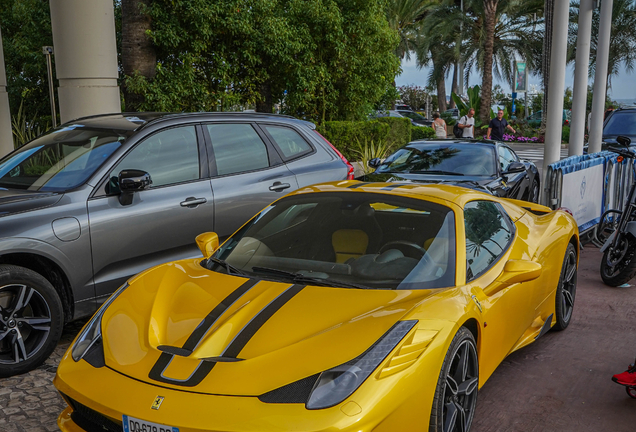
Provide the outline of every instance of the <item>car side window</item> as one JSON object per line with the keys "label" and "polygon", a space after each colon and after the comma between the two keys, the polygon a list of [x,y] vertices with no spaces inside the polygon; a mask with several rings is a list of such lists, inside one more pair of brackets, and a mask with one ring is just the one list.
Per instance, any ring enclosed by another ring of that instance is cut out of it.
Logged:
{"label": "car side window", "polygon": [[262,125],[272,138],[275,144],[282,154],[286,161],[294,158],[299,157],[312,151],[312,147],[294,130],[286,127],[267,125]]}
{"label": "car side window", "polygon": [[464,211],[467,269],[466,280],[470,281],[481,275],[499,259],[507,249],[513,238],[514,232],[514,226],[506,213],[495,203],[488,201],[473,201],[466,204]]}
{"label": "car side window", "polygon": [[226,175],[261,169],[269,167],[269,160],[266,146],[252,126],[249,124],[210,124],[206,126],[210,136],[218,175]]}
{"label": "car side window", "polygon": [[151,187],[155,187],[195,180],[200,178],[199,152],[195,128],[194,126],[186,126],[164,130],[152,135],[140,143],[117,164],[110,174],[110,181],[107,187],[107,193],[115,193],[119,190],[117,182],[118,174],[123,170],[134,169],[146,171],[150,174],[152,181]]}
{"label": "car side window", "polygon": [[501,167],[501,171],[506,172],[510,164],[517,161],[515,154],[508,148],[503,146],[499,146],[498,150],[499,158],[499,162]]}

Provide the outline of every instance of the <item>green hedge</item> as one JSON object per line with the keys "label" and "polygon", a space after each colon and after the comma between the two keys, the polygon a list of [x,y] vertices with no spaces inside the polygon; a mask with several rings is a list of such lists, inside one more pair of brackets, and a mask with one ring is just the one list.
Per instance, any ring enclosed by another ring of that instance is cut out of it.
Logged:
{"label": "green hedge", "polygon": [[317,127],[317,130],[330,142],[349,160],[356,160],[359,158],[355,151],[358,146],[358,142],[363,143],[373,141],[377,143],[380,141],[385,141],[389,143],[391,152],[406,144],[412,140],[411,135],[412,128],[410,120],[405,118],[398,118],[384,117],[376,120],[355,122],[349,121],[328,121]]}
{"label": "green hedge", "polygon": [[411,127],[411,139],[412,141],[429,138],[435,138],[436,136],[434,129],[431,127],[421,126],[423,127]]}

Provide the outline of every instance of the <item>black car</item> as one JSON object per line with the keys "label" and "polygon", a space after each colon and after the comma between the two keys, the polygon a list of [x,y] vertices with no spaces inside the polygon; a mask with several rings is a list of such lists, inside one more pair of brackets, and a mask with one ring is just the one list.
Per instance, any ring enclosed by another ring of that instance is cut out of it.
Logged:
{"label": "black car", "polygon": [[384,160],[372,159],[368,165],[376,169],[374,173],[365,175],[357,180],[372,182],[410,182],[433,183],[451,183],[489,192],[496,196],[524,200],[534,202],[538,202],[540,180],[537,168],[532,162],[520,160],[513,150],[503,143],[487,140],[445,140],[436,139],[414,141],[401,148]]}
{"label": "black car", "polygon": [[[604,122],[603,129],[603,143],[611,145],[616,144],[616,138],[619,136],[626,136],[630,138],[632,142],[632,145],[636,144],[636,107],[632,107],[630,108],[626,108],[618,109],[609,113]],[[602,149],[606,149],[606,145],[604,145]]]}

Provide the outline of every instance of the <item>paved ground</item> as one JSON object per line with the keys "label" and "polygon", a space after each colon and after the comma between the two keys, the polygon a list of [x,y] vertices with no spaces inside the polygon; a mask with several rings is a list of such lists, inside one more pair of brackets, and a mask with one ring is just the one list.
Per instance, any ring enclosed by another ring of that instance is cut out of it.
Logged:
{"label": "paved ground", "polygon": [[[611,382],[610,377],[615,373],[623,371],[636,355],[636,287],[610,288],[603,285],[598,272],[600,253],[592,247],[583,250],[579,272],[579,280],[573,321],[568,329],[561,333],[551,332],[535,343],[513,354],[504,361],[480,392],[473,428],[473,432],[518,432],[553,431],[566,432],[633,431],[636,424],[636,400],[628,398],[623,388]],[[42,367],[28,374],[8,379],[0,379],[0,432],[41,432],[57,430],[56,418],[65,405],[52,385],[56,364],[83,323],[67,326],[63,339],[52,358]]]}

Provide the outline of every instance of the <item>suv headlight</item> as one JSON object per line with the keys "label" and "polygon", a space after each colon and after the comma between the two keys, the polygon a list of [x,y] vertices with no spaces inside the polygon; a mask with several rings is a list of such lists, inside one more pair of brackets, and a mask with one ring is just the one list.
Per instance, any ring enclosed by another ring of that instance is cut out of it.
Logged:
{"label": "suv headlight", "polygon": [[306,409],[322,409],[337,405],[351,395],[370,375],[377,368],[404,337],[416,324],[417,320],[399,321],[388,331],[370,348],[358,357],[352,360],[321,373],[311,393],[306,405]]}
{"label": "suv headlight", "polygon": [[79,362],[93,345],[97,341],[101,339],[101,323],[104,312],[121,293],[129,286],[127,282],[116,291],[116,292],[112,294],[94,315],[81,332],[74,345],[71,352],[74,361]]}

